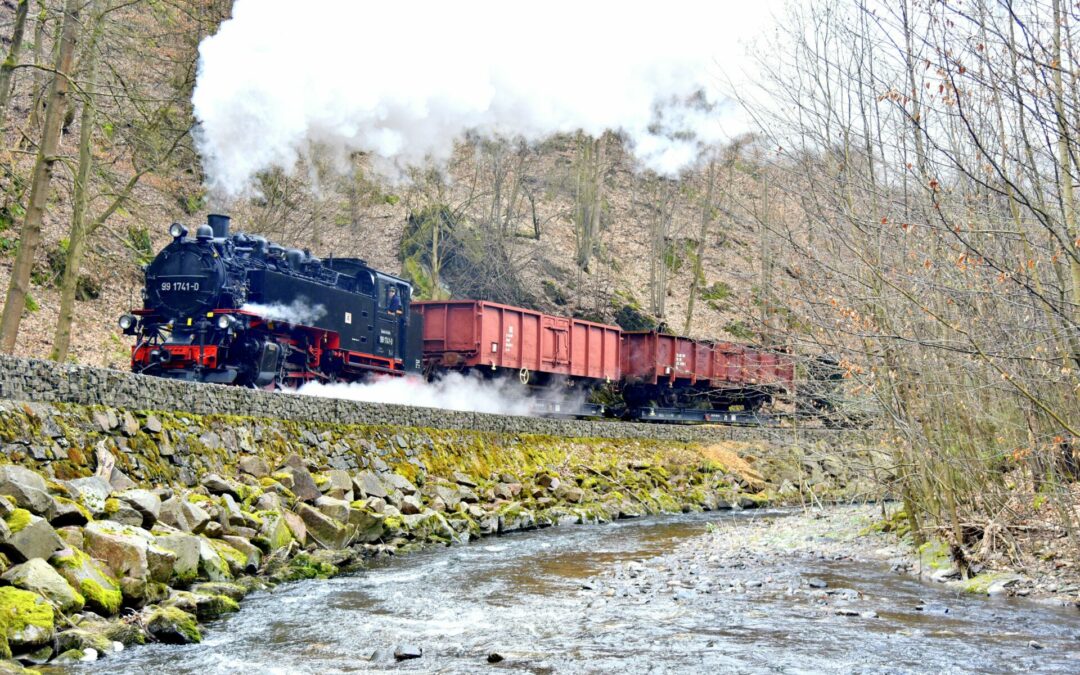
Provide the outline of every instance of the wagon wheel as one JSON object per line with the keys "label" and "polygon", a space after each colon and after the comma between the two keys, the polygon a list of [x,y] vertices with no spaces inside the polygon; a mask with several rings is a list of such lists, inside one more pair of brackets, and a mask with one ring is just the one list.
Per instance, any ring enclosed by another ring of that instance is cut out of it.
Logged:
{"label": "wagon wheel", "polygon": [[530,371],[526,368],[522,368],[519,372],[519,380],[523,385],[527,385],[531,379],[531,375]]}

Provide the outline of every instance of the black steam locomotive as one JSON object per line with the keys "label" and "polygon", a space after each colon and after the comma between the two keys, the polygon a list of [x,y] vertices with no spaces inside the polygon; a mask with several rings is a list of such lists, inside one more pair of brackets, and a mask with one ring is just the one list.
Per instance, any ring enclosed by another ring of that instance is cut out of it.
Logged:
{"label": "black steam locomotive", "polygon": [[125,334],[138,337],[132,352],[133,371],[187,380],[261,387],[298,386],[309,380],[357,380],[371,373],[401,374],[421,371],[421,316],[410,311],[411,287],[405,280],[379,272],[357,258],[320,259],[303,250],[284,248],[258,236],[229,232],[230,218],[212,214],[193,236],[178,222],[169,227],[173,239],[145,269],[143,308],[121,317],[119,323]]}

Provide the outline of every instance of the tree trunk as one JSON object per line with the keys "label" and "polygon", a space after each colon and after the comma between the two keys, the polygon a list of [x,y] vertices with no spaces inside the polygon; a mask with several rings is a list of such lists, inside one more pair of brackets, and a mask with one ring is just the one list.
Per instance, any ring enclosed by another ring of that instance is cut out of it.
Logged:
{"label": "tree trunk", "polygon": [[440,291],[441,259],[440,238],[443,216],[441,207],[435,214],[432,220],[431,257],[431,274],[432,282],[431,299],[439,299],[441,295]]}
{"label": "tree trunk", "polygon": [[14,74],[22,44],[25,26],[29,5],[29,0],[18,0],[12,33],[10,49],[6,58],[0,67],[0,133],[6,129],[7,113],[14,81]]}
{"label": "tree trunk", "polygon": [[601,138],[593,139],[583,138],[579,146],[577,178],[577,188],[575,197],[576,259],[578,269],[587,272],[595,246],[595,240],[600,228],[601,194]]}
{"label": "tree trunk", "polygon": [[[42,55],[46,29],[49,19],[49,11],[45,0],[38,0],[38,11],[35,29],[33,53],[33,63],[38,66],[42,65]],[[43,85],[43,69],[35,68],[32,75],[32,83],[30,95],[30,114],[28,128],[32,130],[38,127],[40,108],[40,101]]]}
{"label": "tree trunk", "polygon": [[683,329],[683,335],[689,335],[695,306],[695,301],[700,289],[704,274],[703,267],[703,258],[705,250],[705,243],[708,232],[708,225],[712,219],[714,210],[713,199],[716,168],[716,160],[709,161],[706,177],[707,181],[705,200],[702,205],[702,211],[695,258],[686,316]]}
{"label": "tree trunk", "polygon": [[62,130],[62,124],[67,108],[67,99],[70,83],[68,78],[77,38],[79,0],[66,0],[62,33],[47,104],[45,122],[33,170],[29,205],[20,234],[19,248],[13,267],[2,316],[0,320],[0,351],[13,353],[29,287],[36,252],[41,236],[42,223],[49,195],[52,175]]}
{"label": "tree trunk", "polygon": [[86,50],[83,75],[85,96],[80,122],[79,155],[73,190],[73,213],[61,285],[60,308],[50,358],[57,361],[65,361],[69,351],[76,295],[81,266],[91,229],[88,222],[89,182],[93,162],[92,141],[97,118],[94,98],[97,87],[97,52],[96,45],[103,27],[104,13],[97,13],[97,1],[92,9],[95,15],[93,34]]}
{"label": "tree trunk", "polygon": [[[1071,131],[1068,125],[1065,108],[1065,91],[1062,78],[1061,26],[1063,19],[1060,0],[1053,0],[1053,58],[1055,64],[1052,68],[1055,93],[1054,105],[1058,135],[1057,143],[1063,217],[1069,241],[1066,246],[1071,248],[1070,265],[1072,288],[1072,303],[1074,307],[1080,306],[1080,242],[1080,232],[1076,220],[1074,196],[1074,177],[1069,145]],[[1080,316],[1080,312],[1073,312],[1073,318]]]}

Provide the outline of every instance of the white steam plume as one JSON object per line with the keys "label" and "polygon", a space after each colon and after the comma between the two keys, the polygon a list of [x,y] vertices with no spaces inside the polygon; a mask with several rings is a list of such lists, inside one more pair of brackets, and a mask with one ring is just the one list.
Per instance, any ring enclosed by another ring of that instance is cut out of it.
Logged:
{"label": "white steam plume", "polygon": [[392,178],[404,167],[441,162],[450,156],[454,141],[467,132],[535,141],[559,132],[581,131],[596,136],[609,129],[623,132],[644,166],[671,176],[696,159],[699,147],[745,132],[749,124],[717,87],[739,87],[747,61],[742,39],[756,35],[779,0],[740,3],[669,0],[663,3],[630,3],[607,0],[551,0],[541,3],[476,0],[466,3],[429,0],[360,3],[353,0],[235,0],[232,17],[200,45],[200,67],[192,102],[199,122],[198,143],[209,185],[220,197],[245,194],[255,173],[275,166],[289,170],[314,145],[342,156],[357,151],[369,152],[377,170]]}
{"label": "white steam plume", "polygon": [[322,304],[310,304],[306,299],[301,297],[293,300],[290,304],[274,303],[268,304],[246,303],[241,307],[241,311],[252,312],[270,320],[297,325],[312,325],[328,313]]}
{"label": "white steam plume", "polygon": [[[369,382],[324,384],[319,382],[310,382],[301,386],[295,393],[307,395],[377,403],[385,403],[473,412],[525,416],[533,414],[533,406],[526,387],[511,379],[487,379],[450,372],[431,382],[415,376],[397,377],[381,377]],[[563,409],[572,408],[579,402],[564,398],[560,400]]]}
{"label": "white steam plume", "polygon": [[299,394],[368,402],[406,405],[464,411],[512,415],[530,415],[531,407],[523,387],[514,381],[505,379],[486,380],[476,377],[468,377],[458,373],[448,373],[439,379],[429,382],[419,377],[381,377],[368,382],[324,384],[319,382],[310,382],[297,389]]}

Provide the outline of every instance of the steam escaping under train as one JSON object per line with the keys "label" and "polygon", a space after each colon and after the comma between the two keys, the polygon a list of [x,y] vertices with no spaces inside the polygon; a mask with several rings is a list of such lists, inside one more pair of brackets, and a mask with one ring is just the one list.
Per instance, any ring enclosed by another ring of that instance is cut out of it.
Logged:
{"label": "steam escaping under train", "polygon": [[[512,377],[537,391],[536,406],[540,412],[596,416],[615,413],[629,418],[675,422],[739,422],[781,397],[795,394],[795,363],[788,353],[721,341],[699,340],[652,331],[631,332],[612,326],[477,300],[413,302],[408,281],[380,272],[358,258],[317,258],[306,251],[281,247],[259,236],[231,232],[228,216],[212,215],[192,233],[178,222],[169,227],[172,240],[145,269],[142,307],[118,319],[123,332],[136,338],[130,363],[134,372],[187,380],[262,388],[297,387],[309,381],[350,382],[381,375],[436,377],[447,371],[470,371],[482,377]],[[568,411],[542,393],[567,387],[582,390],[581,401],[601,390],[607,403],[587,403]]]}

